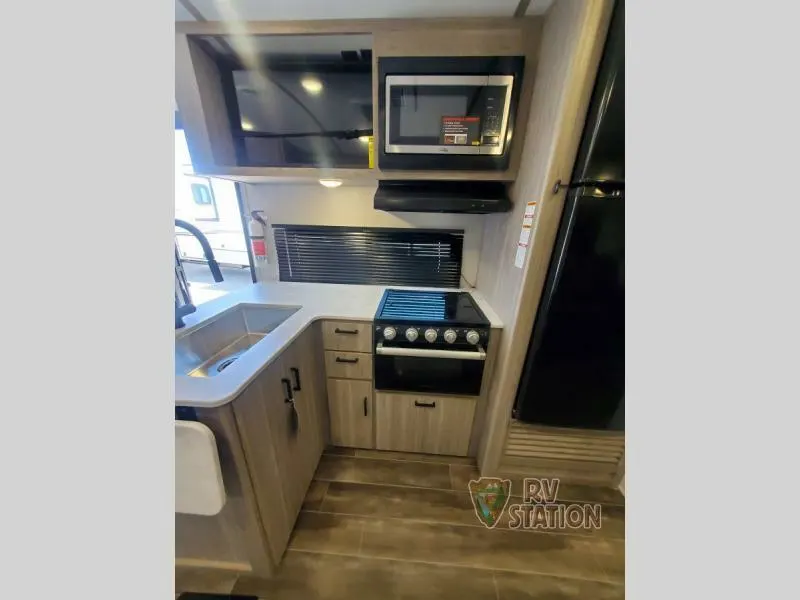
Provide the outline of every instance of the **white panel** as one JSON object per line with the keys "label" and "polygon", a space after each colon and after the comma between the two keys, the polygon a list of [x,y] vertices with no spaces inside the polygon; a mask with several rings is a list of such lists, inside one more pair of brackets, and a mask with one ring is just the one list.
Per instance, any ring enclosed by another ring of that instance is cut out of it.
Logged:
{"label": "white panel", "polygon": [[555,0],[532,0],[530,3],[526,12],[526,15],[538,15],[546,13]]}
{"label": "white panel", "polygon": [[207,20],[295,20],[318,19],[382,18],[424,18],[441,17],[512,16],[519,0],[314,0],[191,0],[193,4]]}
{"label": "white panel", "polygon": [[175,421],[175,512],[211,516],[219,513],[225,504],[226,498],[215,438],[210,429],[202,423],[187,421]]}
{"label": "white panel", "polygon": [[195,21],[194,17],[190,14],[178,0],[174,0],[175,4],[175,21]]}

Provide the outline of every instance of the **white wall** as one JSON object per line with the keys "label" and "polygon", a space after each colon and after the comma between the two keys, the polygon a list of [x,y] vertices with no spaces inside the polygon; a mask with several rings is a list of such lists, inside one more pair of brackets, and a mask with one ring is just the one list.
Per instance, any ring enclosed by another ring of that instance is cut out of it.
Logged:
{"label": "white wall", "polygon": [[[247,210],[265,210],[264,216],[270,224],[299,224],[341,226],[442,228],[447,229],[461,229],[465,230],[462,268],[462,286],[471,287],[476,281],[483,234],[483,215],[435,213],[391,213],[373,209],[373,201],[376,185],[359,186],[344,184],[337,188],[326,188],[315,182],[311,183],[287,183],[249,184],[244,186],[244,199]],[[277,267],[274,263],[265,269],[260,268],[257,277],[261,281],[277,278]],[[269,239],[267,253],[272,261],[275,256],[274,242]]]}

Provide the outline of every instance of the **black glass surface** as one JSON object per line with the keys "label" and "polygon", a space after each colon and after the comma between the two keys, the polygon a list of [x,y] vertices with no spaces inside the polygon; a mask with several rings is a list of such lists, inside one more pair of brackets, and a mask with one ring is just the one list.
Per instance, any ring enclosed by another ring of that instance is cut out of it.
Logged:
{"label": "black glass surface", "polygon": [[387,391],[403,391],[425,393],[442,394],[479,395],[483,373],[484,361],[443,358],[386,356],[376,355],[374,359],[376,389]]}
{"label": "black glass surface", "polygon": [[488,320],[467,292],[448,292],[405,290],[388,289],[385,293],[375,317],[388,322],[434,322],[444,324],[454,324],[482,326],[489,326]]}

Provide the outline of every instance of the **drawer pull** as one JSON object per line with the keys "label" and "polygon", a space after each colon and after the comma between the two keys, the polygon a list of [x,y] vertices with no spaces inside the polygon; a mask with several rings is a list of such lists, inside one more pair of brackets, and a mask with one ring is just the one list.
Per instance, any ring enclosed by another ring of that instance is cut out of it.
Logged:
{"label": "drawer pull", "polygon": [[345,358],[339,357],[337,356],[335,360],[338,363],[349,363],[354,364],[358,362],[360,358]]}
{"label": "drawer pull", "polygon": [[435,401],[430,403],[420,402],[415,400],[414,404],[417,407],[431,408],[435,408],[436,404]]}
{"label": "drawer pull", "polygon": [[294,401],[291,384],[290,380],[286,378],[282,378],[281,381],[284,387],[285,396],[284,399],[286,403],[291,403]]}
{"label": "drawer pull", "polygon": [[368,416],[367,407],[367,397],[365,396],[363,400],[363,404],[364,414],[365,417]]}
{"label": "drawer pull", "polygon": [[301,391],[300,377],[299,373],[299,369],[295,367],[291,367],[290,370],[294,376],[295,382],[293,386],[293,391]]}
{"label": "drawer pull", "polygon": [[357,330],[349,330],[341,329],[337,327],[334,331],[335,333],[340,334],[352,335],[356,335],[360,332],[356,329]]}

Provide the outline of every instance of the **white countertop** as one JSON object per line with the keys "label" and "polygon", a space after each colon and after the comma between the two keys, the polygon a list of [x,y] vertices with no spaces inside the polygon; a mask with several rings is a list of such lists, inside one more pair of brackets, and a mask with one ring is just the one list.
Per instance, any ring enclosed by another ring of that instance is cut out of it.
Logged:
{"label": "white countertop", "polygon": [[[198,306],[196,312],[184,317],[185,327],[176,331],[176,338],[181,337],[221,313],[239,304],[261,304],[300,307],[297,311],[217,376],[208,378],[199,378],[175,374],[175,403],[180,406],[209,407],[221,406],[231,401],[293,341],[312,322],[319,319],[372,321],[383,293],[387,287],[394,289],[431,289],[394,286],[374,286],[275,282],[255,284]],[[463,289],[471,294],[489,321],[492,328],[502,328],[502,322],[478,291],[470,289]],[[435,291],[454,291],[436,287]]]}

